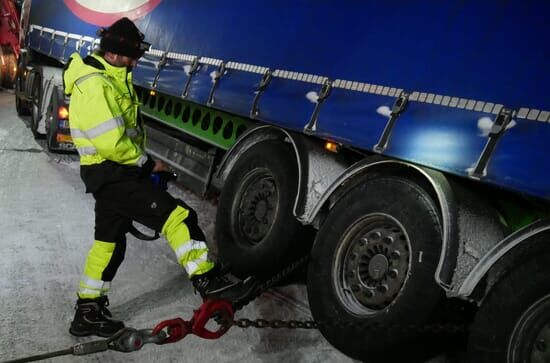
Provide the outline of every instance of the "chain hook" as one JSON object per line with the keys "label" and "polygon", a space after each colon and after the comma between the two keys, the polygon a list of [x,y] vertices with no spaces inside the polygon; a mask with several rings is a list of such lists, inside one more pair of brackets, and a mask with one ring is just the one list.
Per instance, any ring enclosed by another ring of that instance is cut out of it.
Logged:
{"label": "chain hook", "polygon": [[174,319],[164,320],[158,324],[152,331],[152,335],[156,335],[160,333],[163,329],[167,328],[167,337],[163,340],[155,343],[158,344],[164,344],[173,343],[178,341],[182,339],[187,335],[192,332],[192,327],[193,321],[186,321],[180,318],[176,318]]}
{"label": "chain hook", "polygon": [[[194,311],[192,322],[192,333],[204,339],[217,339],[226,333],[232,325],[234,313],[232,305],[228,300],[210,300],[206,299],[198,309]],[[219,329],[214,331],[206,329],[206,325],[213,317],[220,326]]]}
{"label": "chain hook", "polygon": [[[161,340],[153,341],[157,344],[165,344],[177,342],[189,334],[193,334],[205,339],[217,339],[226,333],[232,325],[234,312],[233,308],[230,302],[226,300],[210,300],[206,299],[198,309],[194,311],[192,319],[189,322],[179,318],[161,321],[150,333],[153,337],[159,334],[164,333],[163,329],[167,328],[167,334],[165,338]],[[206,325],[213,317],[220,326],[218,330],[213,331],[206,328]]]}

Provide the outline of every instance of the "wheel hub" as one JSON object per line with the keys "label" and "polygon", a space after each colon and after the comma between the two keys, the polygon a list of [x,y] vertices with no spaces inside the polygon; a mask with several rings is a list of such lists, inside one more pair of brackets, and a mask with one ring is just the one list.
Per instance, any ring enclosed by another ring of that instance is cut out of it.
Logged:
{"label": "wheel hub", "polygon": [[368,265],[368,272],[371,279],[379,280],[383,278],[386,274],[389,266],[389,262],[385,255],[381,254],[376,254],[370,261]]}
{"label": "wheel hub", "polygon": [[269,207],[267,202],[266,201],[262,199],[257,202],[256,209],[254,212],[254,217],[255,217],[257,221],[261,221],[266,217],[268,210]]}
{"label": "wheel hub", "polygon": [[257,244],[266,236],[273,224],[276,213],[278,200],[278,193],[275,181],[271,175],[267,170],[259,169],[254,169],[243,181],[242,187],[237,196],[237,207],[233,213],[238,223],[238,232],[240,239],[248,244],[254,245]]}
{"label": "wheel hub", "polygon": [[392,303],[403,287],[409,271],[410,248],[408,239],[403,228],[392,216],[377,214],[365,218],[357,223],[350,232],[343,237],[340,254],[341,258],[338,264],[341,275],[337,283],[343,292],[341,301],[351,311],[361,315],[372,314],[385,308]]}

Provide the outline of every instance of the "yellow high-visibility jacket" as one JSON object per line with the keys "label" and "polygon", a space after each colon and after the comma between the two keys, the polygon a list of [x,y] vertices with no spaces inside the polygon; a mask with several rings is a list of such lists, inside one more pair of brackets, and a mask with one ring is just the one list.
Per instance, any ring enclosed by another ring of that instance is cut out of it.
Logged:
{"label": "yellow high-visibility jacket", "polygon": [[138,122],[139,101],[132,85],[132,73],[125,67],[116,67],[109,64],[100,56],[95,54],[82,59],[78,53],[73,53],[66,67],[63,76],[65,91],[70,97],[69,111],[71,136],[80,157],[81,175],[89,192],[94,192],[104,184],[138,176],[146,171],[150,172],[154,163],[144,151],[145,139],[142,127]]}

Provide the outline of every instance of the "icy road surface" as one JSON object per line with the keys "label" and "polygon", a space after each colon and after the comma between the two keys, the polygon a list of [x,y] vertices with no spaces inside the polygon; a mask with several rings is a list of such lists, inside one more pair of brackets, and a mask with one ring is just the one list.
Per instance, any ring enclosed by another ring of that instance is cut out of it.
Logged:
{"label": "icy road surface", "polygon": [[[13,92],[0,91],[0,361],[29,356],[68,348],[80,342],[94,340],[99,338],[74,338],[67,331],[74,312],[75,292],[88,249],[93,241],[93,198],[85,193],[79,174],[76,155],[61,155],[48,153],[43,140],[35,141],[28,126],[29,119],[16,116]],[[214,341],[203,340],[191,335],[178,343],[160,346],[149,344],[136,353],[105,352],[82,357],[68,356],[50,359],[49,362],[342,362],[353,361],[329,345],[317,330],[304,330],[242,329],[234,327],[221,339]],[[128,246],[125,259],[113,283],[110,295],[111,310],[115,317],[124,320],[128,326],[140,329],[151,328],[163,320],[178,317],[188,320],[192,312],[200,303],[183,271],[177,263],[173,252],[164,240],[145,242],[128,235]],[[289,286],[268,292],[238,313],[236,317],[279,319],[311,319],[304,286]],[[215,206],[198,198],[194,194],[171,187],[170,192],[186,201],[199,213],[201,224],[209,238],[213,235]]]}

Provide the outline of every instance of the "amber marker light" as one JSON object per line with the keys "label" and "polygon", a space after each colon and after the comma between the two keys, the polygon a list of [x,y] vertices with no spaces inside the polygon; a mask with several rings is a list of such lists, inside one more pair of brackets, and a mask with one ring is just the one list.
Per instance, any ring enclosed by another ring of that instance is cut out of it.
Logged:
{"label": "amber marker light", "polygon": [[151,95],[149,96],[155,96],[156,95],[156,91],[154,90],[150,90],[149,94]]}
{"label": "amber marker light", "polygon": [[326,141],[325,145],[325,149],[331,152],[333,152],[335,153],[339,151],[339,145],[335,143],[330,141]]}
{"label": "amber marker light", "polygon": [[56,138],[57,142],[68,143],[72,142],[72,138],[71,135],[59,134],[57,134]]}
{"label": "amber marker light", "polygon": [[58,119],[68,119],[69,115],[69,113],[68,108],[64,106],[60,106],[58,109]]}

